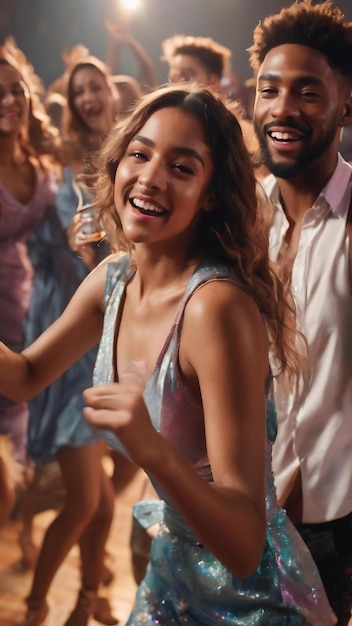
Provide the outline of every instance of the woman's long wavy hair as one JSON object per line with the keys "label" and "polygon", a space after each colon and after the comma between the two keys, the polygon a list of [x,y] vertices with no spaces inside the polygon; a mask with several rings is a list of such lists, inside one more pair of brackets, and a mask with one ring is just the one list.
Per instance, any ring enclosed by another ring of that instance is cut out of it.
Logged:
{"label": "woman's long wavy hair", "polygon": [[58,131],[53,127],[41,101],[41,96],[45,90],[42,83],[24,54],[18,47],[15,41],[12,37],[8,37],[0,48],[0,64],[10,66],[18,73],[26,87],[29,106],[28,123],[22,127],[19,133],[18,139],[24,154],[30,157],[35,157],[41,168],[46,172],[52,168],[52,164],[51,159],[54,155],[55,149],[59,142]]}
{"label": "woman's long wavy hair", "polygon": [[[73,88],[74,78],[79,71],[84,68],[92,68],[100,74],[106,83],[110,90],[115,103],[115,115],[117,115],[120,105],[118,92],[114,84],[107,66],[99,59],[93,56],[89,55],[80,60],[72,67],[68,78],[66,90],[66,104],[63,114],[63,136],[68,147],[64,146],[69,154],[71,148],[77,160],[82,160],[85,154],[100,149],[102,137],[93,136],[90,128],[82,118],[76,107]],[[114,124],[114,119],[112,119],[110,124]]]}
{"label": "woman's long wavy hair", "polygon": [[238,117],[240,109],[235,103],[225,102],[224,98],[214,93],[211,89],[182,84],[164,86],[142,97],[130,115],[115,126],[107,138],[100,155],[100,165],[96,188],[96,203],[100,207],[102,220],[112,242],[118,249],[133,252],[133,246],[126,240],[114,202],[114,183],[117,168],[130,142],[154,113],[166,107],[174,107],[194,116],[201,123],[205,141],[209,147],[213,158],[213,174],[209,189],[214,209],[208,213],[204,211],[198,225],[190,255],[199,250],[216,262],[222,263],[234,270],[249,290],[257,304],[265,320],[274,355],[280,371],[286,371],[294,374],[297,370],[298,356],[294,346],[295,339],[291,324],[286,323],[287,305],[281,284],[270,264],[268,253],[268,239],[264,216],[264,194],[260,195],[250,156],[244,142]]}

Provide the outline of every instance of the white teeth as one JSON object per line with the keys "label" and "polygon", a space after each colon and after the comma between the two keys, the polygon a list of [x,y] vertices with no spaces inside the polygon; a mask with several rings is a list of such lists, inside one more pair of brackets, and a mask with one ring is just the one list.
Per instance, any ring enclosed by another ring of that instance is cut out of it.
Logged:
{"label": "white teeth", "polygon": [[162,208],[156,206],[149,202],[147,202],[137,198],[133,198],[133,205],[137,208],[147,211],[156,213],[160,214],[165,212]]}
{"label": "white teeth", "polygon": [[287,132],[274,131],[270,133],[271,137],[277,140],[284,141],[293,140],[297,139],[294,135],[290,134]]}

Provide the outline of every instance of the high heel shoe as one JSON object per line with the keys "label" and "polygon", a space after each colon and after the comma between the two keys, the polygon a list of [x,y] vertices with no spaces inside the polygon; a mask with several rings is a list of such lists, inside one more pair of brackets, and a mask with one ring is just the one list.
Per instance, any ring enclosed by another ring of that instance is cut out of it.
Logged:
{"label": "high heel shoe", "polygon": [[76,605],[73,611],[66,622],[64,626],[87,626],[89,619],[93,615],[96,605],[97,597],[97,593],[94,591],[90,591],[82,588],[79,593]]}
{"label": "high heel shoe", "polygon": [[38,602],[33,601],[29,598],[26,599],[27,607],[27,611],[26,616],[22,622],[17,626],[41,626],[44,622],[47,616],[49,611],[49,607],[46,601],[42,601]]}

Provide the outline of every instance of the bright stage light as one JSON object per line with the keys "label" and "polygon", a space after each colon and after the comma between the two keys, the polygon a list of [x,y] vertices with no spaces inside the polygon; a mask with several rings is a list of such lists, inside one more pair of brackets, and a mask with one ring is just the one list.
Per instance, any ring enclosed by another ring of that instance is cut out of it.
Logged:
{"label": "bright stage light", "polygon": [[138,0],[120,0],[119,5],[120,3],[121,9],[126,10],[136,10],[138,7],[140,3],[140,1]]}

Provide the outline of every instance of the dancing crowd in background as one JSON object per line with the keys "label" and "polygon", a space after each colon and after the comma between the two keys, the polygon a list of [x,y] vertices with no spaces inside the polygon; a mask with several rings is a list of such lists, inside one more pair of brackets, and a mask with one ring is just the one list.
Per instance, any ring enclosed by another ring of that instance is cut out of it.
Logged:
{"label": "dancing crowd in background", "polygon": [[[106,548],[117,494],[141,471],[145,477],[143,496],[133,507],[134,522],[146,549],[136,577],[138,588],[127,626],[162,625],[352,626],[352,430],[349,423],[352,405],[352,158],[349,136],[352,120],[352,26],[333,1],[299,0],[259,23],[247,50],[252,77],[243,83],[234,72],[230,50],[207,36],[173,35],[161,42],[161,58],[167,65],[169,84],[158,85],[154,62],[136,39],[129,22],[106,21],[107,55],[103,61],[79,42],[63,53],[64,73],[46,88],[11,34],[0,47],[0,523],[20,522],[19,544],[22,566],[33,571],[21,626],[41,626],[49,614],[48,594],[55,575],[74,544],[79,546],[81,582],[77,600],[64,626],[87,626],[91,617],[103,624],[117,624],[106,593],[115,573]],[[58,510],[38,547],[32,538],[36,514],[47,509]],[[119,73],[121,50],[126,45],[140,68],[135,77]],[[145,529],[158,523],[158,531],[152,540]]]}

